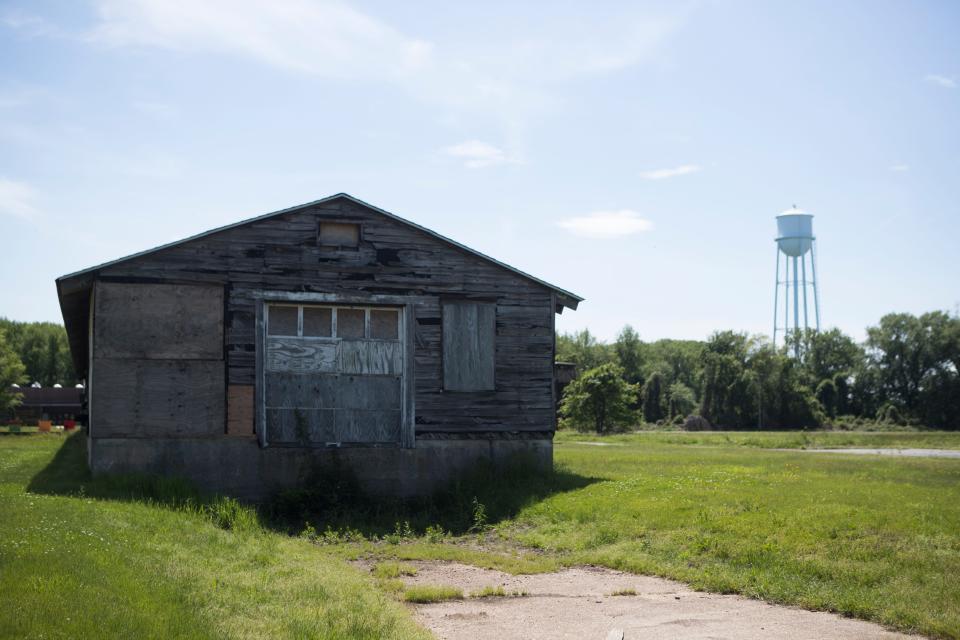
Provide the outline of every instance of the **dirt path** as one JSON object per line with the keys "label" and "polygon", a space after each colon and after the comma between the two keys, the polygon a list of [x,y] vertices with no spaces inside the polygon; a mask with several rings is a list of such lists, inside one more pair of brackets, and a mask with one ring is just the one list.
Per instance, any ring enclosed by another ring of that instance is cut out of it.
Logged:
{"label": "dirt path", "polygon": [[863,455],[877,455],[911,457],[938,458],[960,458],[960,450],[940,449],[900,448],[833,448],[827,449],[809,448],[807,449],[774,449],[780,451],[816,453],[833,453]]}
{"label": "dirt path", "polygon": [[[413,563],[419,568],[416,576],[403,578],[408,585],[448,585],[462,588],[467,595],[486,587],[502,587],[506,593],[521,592],[528,594],[520,597],[477,598],[414,606],[416,618],[440,639],[474,640],[549,639],[593,639],[620,638],[624,640],[695,639],[897,639],[920,638],[888,631],[877,625],[833,615],[768,604],[738,596],[709,594],[692,591],[682,583],[590,567],[573,568],[554,573],[514,576],[502,572],[453,563]],[[630,590],[636,594],[613,596],[613,592]]]}

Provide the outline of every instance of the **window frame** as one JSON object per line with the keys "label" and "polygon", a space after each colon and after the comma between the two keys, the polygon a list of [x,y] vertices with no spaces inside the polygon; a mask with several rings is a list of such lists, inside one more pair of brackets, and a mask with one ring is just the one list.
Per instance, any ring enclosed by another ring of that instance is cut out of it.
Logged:
{"label": "window frame", "polygon": [[[291,338],[326,341],[339,340],[367,340],[389,342],[401,342],[403,334],[403,317],[402,308],[393,305],[317,304],[306,304],[278,302],[268,302],[265,306],[265,334],[267,338]],[[303,335],[303,308],[326,308],[331,310],[331,336],[319,336]],[[293,307],[297,309],[297,335],[271,333],[270,326],[270,317],[271,309],[277,307]],[[364,310],[364,335],[360,337],[342,337],[338,335],[338,309]],[[371,314],[372,310],[381,311],[393,311],[396,317],[396,338],[376,338],[371,336]]]}

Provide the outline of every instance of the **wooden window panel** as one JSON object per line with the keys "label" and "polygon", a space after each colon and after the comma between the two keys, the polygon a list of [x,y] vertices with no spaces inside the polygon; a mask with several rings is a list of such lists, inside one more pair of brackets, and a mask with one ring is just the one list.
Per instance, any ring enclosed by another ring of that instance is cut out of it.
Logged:
{"label": "wooden window panel", "polygon": [[268,335],[287,336],[298,336],[299,312],[299,308],[295,306],[286,306],[272,305],[269,307],[268,320]]}
{"label": "wooden window panel", "polygon": [[399,339],[399,334],[398,311],[391,309],[370,309],[370,338],[374,339],[391,340],[395,340]]}
{"label": "wooden window panel", "polygon": [[494,391],[496,312],[495,304],[485,303],[448,303],[443,305],[442,316],[443,378],[443,387],[445,391]]}
{"label": "wooden window panel", "polygon": [[365,310],[352,308],[337,308],[337,338],[356,339],[365,337]]}
{"label": "wooden window panel", "polygon": [[360,232],[360,225],[355,223],[327,222],[321,222],[319,225],[319,244],[322,246],[355,248],[359,246]]}
{"label": "wooden window panel", "polygon": [[332,337],[332,309],[328,307],[319,307],[303,306],[303,337]]}

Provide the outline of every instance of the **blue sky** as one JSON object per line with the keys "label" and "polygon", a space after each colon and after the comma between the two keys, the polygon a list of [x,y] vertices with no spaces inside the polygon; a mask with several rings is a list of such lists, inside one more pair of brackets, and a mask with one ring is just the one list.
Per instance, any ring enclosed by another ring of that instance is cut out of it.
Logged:
{"label": "blue sky", "polygon": [[557,318],[560,330],[589,329],[609,340],[628,322],[645,338],[702,338],[721,327],[769,335],[772,323],[775,215],[795,203],[816,215],[823,321],[862,339],[864,328],[890,311],[954,310],[960,302],[960,221],[960,4],[949,2],[787,2],[543,3],[249,2],[245,0],[105,0],[97,2],[0,2],[0,235],[3,241],[0,315],[26,320],[60,320],[53,281],[56,276],[231,222],[343,191],[419,223],[587,298],[578,311]]}

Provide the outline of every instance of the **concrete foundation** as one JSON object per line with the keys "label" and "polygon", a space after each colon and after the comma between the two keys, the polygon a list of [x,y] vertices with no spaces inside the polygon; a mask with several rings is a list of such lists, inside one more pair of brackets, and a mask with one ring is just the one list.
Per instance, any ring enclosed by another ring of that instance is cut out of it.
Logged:
{"label": "concrete foundation", "polygon": [[544,470],[552,469],[553,444],[550,438],[524,439],[507,438],[418,440],[414,448],[382,447],[330,448],[261,447],[254,438],[224,437],[214,438],[147,439],[143,438],[93,438],[88,441],[91,471],[95,474],[118,473],[144,473],[186,478],[202,491],[230,495],[246,500],[259,501],[282,489],[305,485],[318,470],[335,465],[353,472],[364,491],[375,495],[404,497],[434,493],[480,462],[489,461],[496,465],[504,465],[518,457]]}

